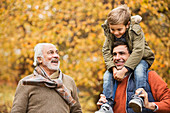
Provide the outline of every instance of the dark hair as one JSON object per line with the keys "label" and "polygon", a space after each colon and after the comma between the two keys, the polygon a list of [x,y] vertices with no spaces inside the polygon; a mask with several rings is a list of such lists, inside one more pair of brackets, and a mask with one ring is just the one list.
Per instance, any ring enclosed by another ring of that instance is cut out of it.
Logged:
{"label": "dark hair", "polygon": [[127,48],[130,55],[131,52],[127,43],[123,41],[116,41],[113,43],[112,52],[114,48],[120,45],[125,45]]}

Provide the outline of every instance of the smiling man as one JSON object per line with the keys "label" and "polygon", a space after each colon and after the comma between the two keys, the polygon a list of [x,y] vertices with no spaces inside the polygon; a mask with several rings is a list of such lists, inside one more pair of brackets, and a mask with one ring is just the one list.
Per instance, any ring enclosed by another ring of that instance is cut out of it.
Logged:
{"label": "smiling man", "polygon": [[35,46],[34,50],[35,52],[33,65],[36,66],[32,74],[25,77],[21,80],[20,81],[17,87],[15,96],[11,113],[82,113],[81,107],[79,101],[77,93],[77,88],[74,81],[71,77],[66,75],[61,72],[60,68],[60,64],[58,51],[54,45],[49,43],[40,43]]}
{"label": "smiling man", "polygon": [[[147,87],[145,88],[139,88],[136,90],[135,86],[134,75],[134,71],[129,71],[131,72],[126,73],[125,78],[124,76],[123,80],[118,82],[116,92],[114,92],[112,93],[116,95],[115,96],[112,101],[113,101],[114,105],[112,108],[108,107],[108,102],[107,98],[104,94],[106,94],[104,90],[104,92],[105,93],[100,95],[100,98],[97,104],[97,105],[101,105],[102,111],[100,110],[94,113],[135,113],[138,108],[133,104],[129,104],[131,97],[137,96],[135,97],[137,98],[141,97],[144,98],[144,106],[141,111],[143,113],[154,113],[152,112],[161,113],[170,113],[170,90],[168,87],[168,86],[162,79],[155,71],[148,71],[147,75],[146,84]],[[122,69],[124,67],[125,63],[130,56],[131,53],[130,52],[128,46],[125,42],[119,41],[113,43],[113,61],[118,71]],[[133,95],[133,92],[136,92],[135,95]],[[115,79],[116,75],[116,73],[114,76]],[[105,103],[107,104],[102,104]],[[139,93],[140,91],[140,95]]]}
{"label": "smiling man", "polygon": [[126,50],[128,50],[126,46],[127,45],[121,45],[123,46],[119,46],[114,49],[113,56],[114,62],[116,66],[117,69],[119,70],[123,68],[125,63],[129,56],[130,56],[129,51]]}

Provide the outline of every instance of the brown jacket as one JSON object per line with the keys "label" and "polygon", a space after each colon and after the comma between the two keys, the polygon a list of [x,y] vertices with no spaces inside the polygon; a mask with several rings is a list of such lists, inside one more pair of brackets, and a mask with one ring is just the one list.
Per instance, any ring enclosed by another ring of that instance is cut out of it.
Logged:
{"label": "brown jacket", "polygon": [[[21,80],[19,83],[17,87],[15,96],[11,113],[82,113],[81,107],[79,101],[77,93],[77,89],[74,81],[70,76],[64,75],[63,76],[63,83],[69,91],[72,96],[77,102],[73,107],[70,107],[62,97],[53,89],[52,89],[45,87],[33,85],[21,85]],[[34,74],[30,75],[28,76],[34,76],[32,75]]]}
{"label": "brown jacket", "polygon": [[[154,55],[152,51],[145,40],[144,34],[139,24],[134,24],[136,23],[132,24],[131,24],[129,29],[128,30],[128,36],[126,36],[126,40],[130,49],[132,52],[130,56],[126,62],[125,65],[133,70],[138,64],[141,60],[142,59],[148,62],[149,65],[151,66],[154,60]],[[107,23],[107,21],[105,21],[105,22],[102,26],[103,30],[104,28],[104,33],[107,38],[106,39],[104,43],[102,51],[106,66],[109,71],[113,66],[115,66],[113,62],[112,50],[114,39],[114,35],[110,33],[109,27]]]}

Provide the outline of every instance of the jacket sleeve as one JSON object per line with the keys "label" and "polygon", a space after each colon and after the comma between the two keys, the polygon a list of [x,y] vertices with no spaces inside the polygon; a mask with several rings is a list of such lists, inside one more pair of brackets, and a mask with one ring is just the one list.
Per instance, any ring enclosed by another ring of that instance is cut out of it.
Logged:
{"label": "jacket sleeve", "polygon": [[170,88],[169,90],[168,86],[156,72],[152,71],[150,71],[149,74],[149,78],[148,78],[152,93],[155,100],[154,104],[155,103],[158,107],[158,110],[155,112],[160,113],[170,113]]}
{"label": "jacket sleeve", "polygon": [[134,24],[129,30],[129,35],[131,39],[131,42],[129,43],[132,43],[132,54],[131,52],[130,56],[126,62],[125,65],[126,66],[132,69],[133,71],[134,69],[138,64],[141,60],[143,56],[144,52],[145,44],[145,39],[144,34],[139,24]]}
{"label": "jacket sleeve", "polygon": [[73,88],[73,90],[71,94],[74,100],[76,100],[76,104],[71,107],[70,113],[82,113],[81,105],[80,104],[77,92],[77,88],[75,84],[74,80],[72,80]]}
{"label": "jacket sleeve", "polygon": [[14,99],[13,104],[11,111],[11,113],[26,113],[27,109],[28,101],[28,96],[27,89],[23,86],[25,85],[21,85],[21,81],[20,81],[17,87]]}
{"label": "jacket sleeve", "polygon": [[102,50],[103,55],[106,66],[108,70],[111,70],[114,65],[113,60],[113,55],[111,53],[111,49],[112,49],[110,44],[111,44],[113,43],[109,41],[112,41],[108,39],[112,37],[108,37],[111,36],[111,33],[109,33],[109,28],[107,24],[107,22],[106,20],[104,24],[102,24],[102,27],[104,31],[105,36],[107,37],[104,43]]}
{"label": "jacket sleeve", "polygon": [[109,41],[107,38],[105,41],[102,49],[104,60],[108,70],[112,70],[112,66],[113,68],[115,66],[113,62],[113,55],[111,53],[111,49],[109,47]]}

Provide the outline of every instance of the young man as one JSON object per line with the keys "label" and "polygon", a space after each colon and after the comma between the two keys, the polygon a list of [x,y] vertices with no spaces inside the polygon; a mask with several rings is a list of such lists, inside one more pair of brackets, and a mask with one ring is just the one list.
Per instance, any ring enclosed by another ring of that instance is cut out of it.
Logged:
{"label": "young man", "polygon": [[[135,92],[136,91],[137,98],[139,97],[144,98],[144,106],[142,110],[142,113],[150,113],[154,112],[161,113],[170,113],[170,90],[167,85],[157,73],[153,71],[148,71],[147,77],[145,83],[146,81],[146,87],[144,90],[143,88],[139,88],[136,90],[135,90],[134,71],[129,72],[125,74],[125,78],[120,82],[118,82],[117,90],[115,96],[113,109],[114,113],[134,113],[134,111],[130,108],[129,104],[128,104],[134,91]],[[113,45],[113,61],[118,71],[122,69],[126,63],[131,54],[127,44],[124,42],[118,41],[120,42],[115,42]],[[102,104],[107,102],[105,95],[101,94],[101,97],[98,102],[97,105],[101,105],[104,106],[104,104]],[[106,107],[105,110],[107,111]],[[105,113],[104,110],[103,113]],[[140,95],[139,93],[140,91]]]}
{"label": "young man", "polygon": [[[106,22],[101,26],[103,27],[106,38],[106,39],[104,43],[102,51],[106,66],[107,66],[107,70],[104,75],[103,80],[104,81],[103,88],[103,92],[109,102],[107,103],[113,107],[113,103],[114,95],[116,91],[116,84],[115,80],[120,81],[122,81],[126,73],[132,70],[134,70],[135,80],[136,89],[141,88],[146,88],[146,74],[148,69],[152,64],[154,60],[154,55],[145,40],[144,34],[139,24],[138,23],[140,19],[135,18],[131,18],[131,16],[129,8],[125,5],[121,5],[109,12]],[[113,61],[112,49],[113,43],[116,41],[123,41],[127,43],[130,50],[132,52],[130,56],[127,60],[124,66],[121,70],[117,70]],[[142,112],[143,100],[142,98],[137,98],[133,97],[129,104],[133,107],[136,108],[137,106],[137,112]],[[113,79],[113,77],[114,73],[115,75]]]}
{"label": "young man", "polygon": [[11,113],[82,113],[77,93],[77,89],[74,81],[71,77],[66,75],[62,73],[59,67],[60,65],[59,56],[58,51],[54,45],[49,43],[40,43],[36,45],[34,49],[35,53],[34,58],[34,66],[36,66],[34,70],[33,74],[27,76],[21,80],[20,81],[17,87],[15,96]]}

